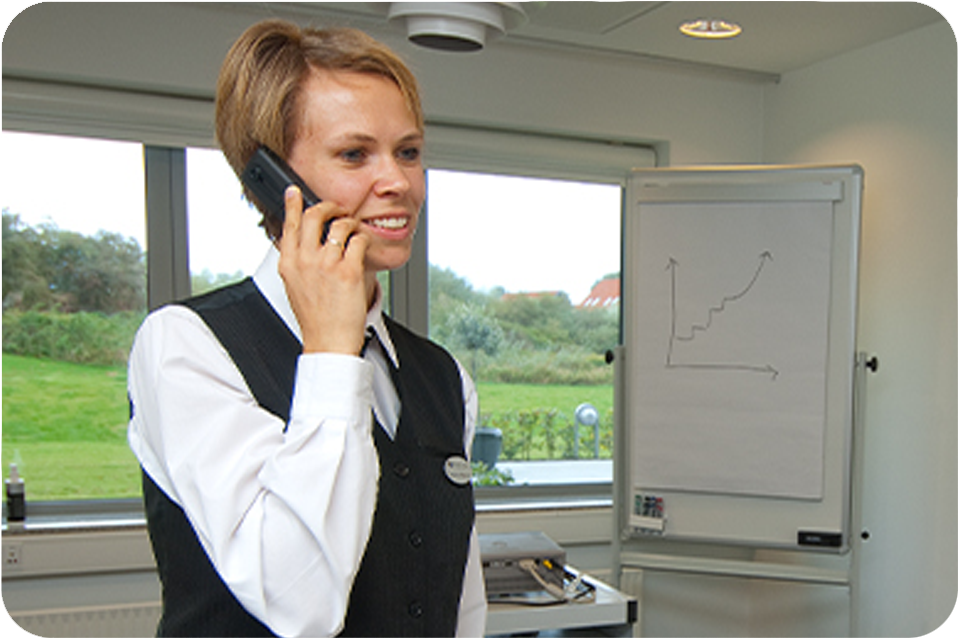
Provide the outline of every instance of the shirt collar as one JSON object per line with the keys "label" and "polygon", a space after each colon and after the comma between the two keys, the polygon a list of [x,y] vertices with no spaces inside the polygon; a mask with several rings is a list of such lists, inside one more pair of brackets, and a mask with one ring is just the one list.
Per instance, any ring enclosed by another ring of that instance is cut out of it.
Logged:
{"label": "shirt collar", "polygon": [[390,358],[396,368],[399,369],[399,363],[395,348],[386,326],[382,309],[382,303],[383,299],[382,288],[377,284],[374,302],[368,312],[366,322],[368,330],[372,329],[379,340],[381,345]]}
{"label": "shirt collar", "polygon": [[[298,339],[302,342],[302,332],[290,305],[283,282],[278,273],[279,252],[276,247],[271,245],[263,261],[254,274],[253,281],[275,311]],[[389,356],[395,366],[399,367],[398,357],[383,318],[382,302],[383,298],[381,286],[377,285],[374,302],[368,311],[366,322],[367,328],[375,332],[384,350]]]}

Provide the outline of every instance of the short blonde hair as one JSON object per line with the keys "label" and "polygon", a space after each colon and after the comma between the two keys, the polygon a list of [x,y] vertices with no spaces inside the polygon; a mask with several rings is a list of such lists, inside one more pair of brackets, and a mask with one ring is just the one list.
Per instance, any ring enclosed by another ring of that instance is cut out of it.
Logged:
{"label": "short blonde hair", "polygon": [[[416,79],[400,58],[386,46],[360,31],[347,28],[325,29],[303,28],[284,20],[265,20],[250,27],[238,38],[225,57],[217,83],[215,121],[217,142],[238,177],[258,146],[264,144],[286,159],[299,130],[301,117],[299,97],[302,86],[311,69],[352,71],[376,74],[390,79],[398,86],[419,128],[423,131],[423,113]],[[282,223],[258,205],[263,216],[260,224],[273,239],[282,235]]]}

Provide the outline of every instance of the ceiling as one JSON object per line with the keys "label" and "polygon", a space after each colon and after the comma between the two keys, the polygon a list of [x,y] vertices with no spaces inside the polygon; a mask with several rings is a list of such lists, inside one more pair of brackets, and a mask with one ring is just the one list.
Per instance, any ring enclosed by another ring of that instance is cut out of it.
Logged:
{"label": "ceiling", "polygon": [[[777,75],[898,35],[943,19],[937,11],[921,3],[905,2],[583,2],[518,2],[527,14],[526,23],[512,31],[501,41],[520,45],[601,51],[654,59],[662,59]],[[308,3],[318,12],[377,23],[379,27],[403,32],[403,25],[387,21],[388,3],[342,2]],[[699,18],[722,19],[736,22],[743,27],[743,33],[735,39],[720,41],[695,40],[681,34],[677,27],[683,22]],[[272,3],[277,8],[285,3]]]}
{"label": "ceiling", "polygon": [[[528,16],[526,22],[499,39],[488,41],[487,49],[528,49],[546,55],[621,56],[628,62],[681,65],[711,73],[723,73],[757,82],[776,82],[783,74],[944,19],[936,10],[917,2],[612,2],[538,1],[518,3]],[[38,3],[22,11],[7,29],[3,41],[3,81],[16,78],[119,88],[210,99],[220,63],[235,36],[255,20],[270,16],[292,19],[305,24],[356,26],[393,45],[406,39],[405,25],[388,19],[389,3],[345,2],[226,2],[88,3],[80,2]],[[730,20],[741,24],[744,33],[730,41],[702,41],[686,37],[677,30],[681,22],[704,17]],[[480,56],[484,53],[455,53],[430,51],[403,44],[403,55],[420,56],[420,67],[440,64],[454,56]]]}

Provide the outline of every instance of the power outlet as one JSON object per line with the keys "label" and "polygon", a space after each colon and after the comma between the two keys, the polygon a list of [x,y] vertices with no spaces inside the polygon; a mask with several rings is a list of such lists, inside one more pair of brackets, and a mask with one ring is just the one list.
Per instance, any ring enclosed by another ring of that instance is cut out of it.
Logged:
{"label": "power outlet", "polygon": [[3,544],[3,565],[4,569],[18,569],[22,567],[22,546],[19,544],[9,543],[11,544]]}

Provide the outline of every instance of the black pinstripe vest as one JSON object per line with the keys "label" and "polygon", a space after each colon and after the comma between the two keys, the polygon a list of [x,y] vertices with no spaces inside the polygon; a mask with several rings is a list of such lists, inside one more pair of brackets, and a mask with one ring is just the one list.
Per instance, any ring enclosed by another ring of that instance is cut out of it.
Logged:
{"label": "black pinstripe vest", "polygon": [[[373,429],[381,470],[372,532],[351,592],[343,636],[453,636],[474,514],[472,488],[449,481],[443,467],[449,456],[464,456],[462,383],[455,362],[443,349],[385,318],[402,368],[391,373],[403,407],[394,441],[379,426]],[[143,473],[148,527],[162,585],[164,610],[157,632],[161,636],[268,636],[273,633],[240,605],[213,568],[182,510]],[[234,360],[260,406],[288,422],[299,342],[264,299],[250,278],[240,283],[183,303],[201,316]],[[327,595],[317,591],[317,600]]]}

